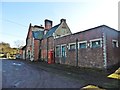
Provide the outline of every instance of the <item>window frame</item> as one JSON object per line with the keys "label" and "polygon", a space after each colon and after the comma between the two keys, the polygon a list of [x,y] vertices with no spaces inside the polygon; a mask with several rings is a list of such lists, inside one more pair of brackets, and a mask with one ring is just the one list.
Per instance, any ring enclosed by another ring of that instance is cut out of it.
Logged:
{"label": "window frame", "polygon": [[80,44],[86,43],[86,47],[85,48],[87,48],[88,46],[87,45],[87,41],[82,41],[78,42],[78,49],[85,49],[83,48],[80,48]]}
{"label": "window frame", "polygon": [[65,58],[67,56],[66,53],[66,47],[67,49],[66,44],[62,44],[61,47],[61,58],[62,56],[62,47],[65,46]]}
{"label": "window frame", "polygon": [[[90,48],[101,48],[102,46],[102,38],[96,38],[98,39],[94,39],[90,40]],[[100,47],[94,47],[92,46],[92,42],[96,42],[94,41],[100,41]]]}
{"label": "window frame", "polygon": [[[75,42],[73,43],[69,43],[69,50],[75,50],[76,48],[76,43]],[[70,49],[70,46],[73,44],[75,44],[75,49]]]}
{"label": "window frame", "polygon": [[119,47],[118,44],[118,40],[113,39],[112,42],[112,46],[114,49],[115,47],[113,47],[113,42],[116,42],[116,47]]}
{"label": "window frame", "polygon": [[[55,48],[55,57],[62,57],[61,56],[61,45],[57,45]],[[60,48],[59,55],[60,56],[57,56],[56,50],[57,51],[56,47],[59,47]]]}

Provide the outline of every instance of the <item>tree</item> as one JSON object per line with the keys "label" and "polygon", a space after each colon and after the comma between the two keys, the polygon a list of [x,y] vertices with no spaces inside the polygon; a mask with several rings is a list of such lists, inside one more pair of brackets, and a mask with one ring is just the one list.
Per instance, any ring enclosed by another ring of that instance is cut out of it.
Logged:
{"label": "tree", "polygon": [[15,48],[11,48],[9,43],[1,42],[0,43],[0,57],[4,57],[8,58],[16,54],[17,54],[17,49]]}
{"label": "tree", "polygon": [[24,41],[20,40],[18,40],[14,42],[16,47],[19,49],[24,45]]}
{"label": "tree", "polygon": [[7,53],[11,51],[9,49],[11,48],[9,43],[1,42],[0,43],[0,53]]}

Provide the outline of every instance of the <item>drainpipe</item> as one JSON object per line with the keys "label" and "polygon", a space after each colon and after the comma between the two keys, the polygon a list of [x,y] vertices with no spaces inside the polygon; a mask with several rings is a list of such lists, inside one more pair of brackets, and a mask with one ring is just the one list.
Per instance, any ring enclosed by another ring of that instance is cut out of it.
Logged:
{"label": "drainpipe", "polygon": [[25,47],[25,61],[26,59],[26,45]]}
{"label": "drainpipe", "polygon": [[38,60],[41,61],[41,40],[39,40],[39,51],[38,56]]}
{"label": "drainpipe", "polygon": [[78,39],[76,39],[76,65],[78,68]]}
{"label": "drainpipe", "polygon": [[47,63],[48,61],[48,37],[47,39]]}
{"label": "drainpipe", "polygon": [[106,36],[104,32],[103,35],[103,54],[104,66],[105,70],[107,67],[107,59],[106,46]]}

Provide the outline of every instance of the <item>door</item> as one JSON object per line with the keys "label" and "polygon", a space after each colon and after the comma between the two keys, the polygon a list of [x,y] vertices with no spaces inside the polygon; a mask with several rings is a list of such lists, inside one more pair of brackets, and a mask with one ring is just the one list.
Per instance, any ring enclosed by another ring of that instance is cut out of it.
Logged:
{"label": "door", "polygon": [[28,50],[28,59],[30,59],[30,50]]}
{"label": "door", "polygon": [[63,63],[65,63],[66,55],[66,50],[65,45],[60,48],[63,50],[61,50],[62,62]]}

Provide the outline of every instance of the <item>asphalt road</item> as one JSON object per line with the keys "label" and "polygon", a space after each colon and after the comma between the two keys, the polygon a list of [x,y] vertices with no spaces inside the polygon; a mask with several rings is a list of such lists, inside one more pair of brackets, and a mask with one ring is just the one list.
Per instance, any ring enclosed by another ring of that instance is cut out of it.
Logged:
{"label": "asphalt road", "polygon": [[0,90],[2,89],[2,61],[0,59]]}
{"label": "asphalt road", "polygon": [[12,60],[2,60],[2,88],[79,88],[83,85],[78,81],[70,78],[65,77],[61,75],[49,72],[43,69],[37,69],[34,65],[30,65],[24,62]]}

